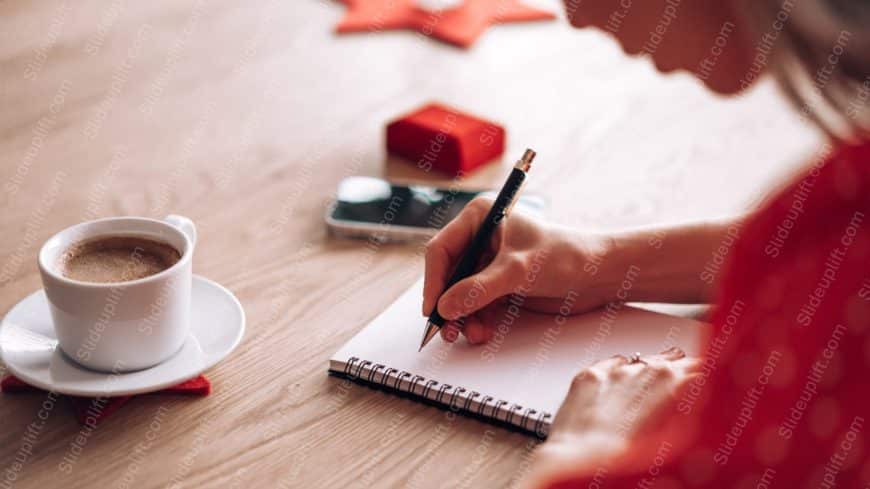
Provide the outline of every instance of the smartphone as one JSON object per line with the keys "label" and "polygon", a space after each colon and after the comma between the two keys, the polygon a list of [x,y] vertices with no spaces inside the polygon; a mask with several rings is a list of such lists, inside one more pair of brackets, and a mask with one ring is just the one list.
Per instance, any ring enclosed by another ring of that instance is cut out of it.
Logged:
{"label": "smartphone", "polygon": [[[335,201],[329,206],[325,217],[328,228],[332,234],[343,237],[375,239],[379,241],[407,241],[427,239],[433,236],[462,210],[466,204],[479,195],[491,194],[494,199],[497,192],[449,189],[417,185],[403,185],[376,178],[355,176],[343,179],[339,184]],[[536,215],[542,215],[546,204],[540,197],[521,195],[515,206],[524,212]]]}

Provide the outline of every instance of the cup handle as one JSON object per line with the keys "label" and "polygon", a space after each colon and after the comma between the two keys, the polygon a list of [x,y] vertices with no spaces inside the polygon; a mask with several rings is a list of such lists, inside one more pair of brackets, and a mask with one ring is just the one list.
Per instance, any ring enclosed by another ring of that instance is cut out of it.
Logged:
{"label": "cup handle", "polygon": [[183,216],[173,214],[165,217],[164,221],[180,229],[190,240],[193,246],[195,247],[197,239],[197,234],[195,225],[191,219]]}

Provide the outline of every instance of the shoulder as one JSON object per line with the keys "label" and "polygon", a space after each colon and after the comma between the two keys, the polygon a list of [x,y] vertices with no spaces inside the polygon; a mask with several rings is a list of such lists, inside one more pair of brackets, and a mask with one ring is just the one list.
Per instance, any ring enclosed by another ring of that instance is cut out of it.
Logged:
{"label": "shoulder", "polygon": [[[750,443],[722,445],[725,434],[738,432],[748,440],[767,440],[783,449],[782,465],[791,468],[779,477],[801,480],[809,469],[798,461],[819,462],[833,447],[850,416],[867,410],[870,400],[850,394],[865,382],[864,373],[870,365],[870,226],[870,144],[837,148],[773,195],[744,224],[719,285],[717,307],[712,318],[714,332],[707,349],[705,363],[715,367],[706,386],[712,396],[709,408],[715,412],[703,443],[717,454],[712,461],[723,467],[762,467]],[[840,406],[840,416],[832,419],[829,432],[821,434],[793,408],[799,398],[814,416],[821,416],[831,400]],[[825,372],[824,382],[813,380]],[[805,447],[819,448],[814,453]]]}
{"label": "shoulder", "polygon": [[[729,303],[765,282],[770,286],[787,287],[786,281],[810,281],[822,272],[825,260],[829,257],[856,265],[865,264],[870,257],[870,141],[861,145],[845,146],[834,149],[769,198],[744,225],[720,288],[720,303]],[[855,275],[856,270],[845,270],[841,275]]]}

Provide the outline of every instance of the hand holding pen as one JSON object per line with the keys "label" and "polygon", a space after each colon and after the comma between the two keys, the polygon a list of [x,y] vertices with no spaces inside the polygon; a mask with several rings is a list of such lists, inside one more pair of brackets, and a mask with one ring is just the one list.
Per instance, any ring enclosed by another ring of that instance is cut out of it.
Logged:
{"label": "hand holding pen", "polygon": [[[525,216],[521,213],[512,213],[492,230],[491,236],[483,244],[467,273],[455,280],[455,274],[494,207],[493,199],[477,198],[467,205],[465,209],[427,244],[424,286],[423,314],[429,316],[429,320],[443,318],[443,326],[434,330],[433,335],[439,331],[444,340],[453,342],[461,331],[470,343],[479,344],[489,341],[509,327],[510,314],[520,308],[556,314],[567,308],[572,314],[604,304],[604,294],[599,294],[590,287],[589,275],[578,271],[600,251],[603,240]],[[564,304],[566,297],[570,297],[570,304]]]}

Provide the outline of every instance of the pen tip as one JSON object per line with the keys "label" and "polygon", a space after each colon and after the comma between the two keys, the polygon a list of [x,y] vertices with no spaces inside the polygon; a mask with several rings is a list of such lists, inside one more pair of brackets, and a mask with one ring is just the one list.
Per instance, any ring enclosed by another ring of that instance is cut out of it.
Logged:
{"label": "pen tip", "polygon": [[436,325],[431,322],[427,322],[423,337],[418,352],[422,351],[422,348],[431,341],[431,340],[438,332],[440,328]]}

